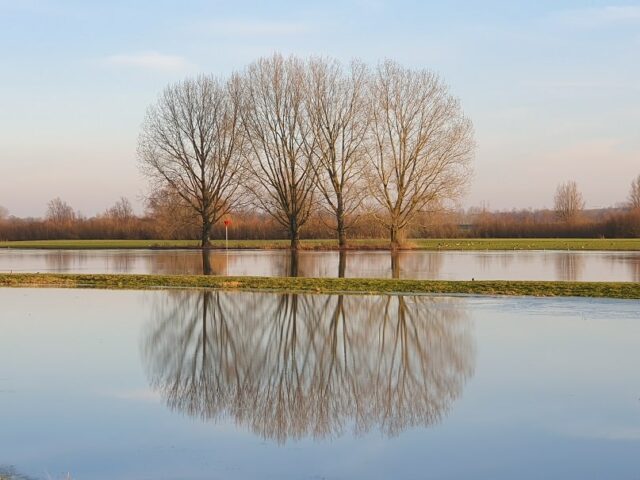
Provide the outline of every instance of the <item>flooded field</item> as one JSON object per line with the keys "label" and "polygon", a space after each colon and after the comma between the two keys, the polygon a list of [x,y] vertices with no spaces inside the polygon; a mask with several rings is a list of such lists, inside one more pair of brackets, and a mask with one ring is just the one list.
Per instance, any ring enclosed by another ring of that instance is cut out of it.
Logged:
{"label": "flooded field", "polygon": [[386,479],[390,478],[575,479],[637,479],[640,466],[640,315],[637,301],[411,296],[342,296],[198,291],[144,292],[74,290],[0,289],[0,471],[35,479],[60,479],[69,472],[74,479],[256,479]]}
{"label": "flooded field", "polygon": [[300,251],[294,259],[287,250],[249,250],[211,251],[205,258],[199,251],[179,250],[90,250],[0,250],[0,272],[131,273],[166,274],[201,274],[205,271],[215,275],[334,277],[338,276],[382,278],[387,277],[420,279],[467,280],[556,280],[581,281],[640,281],[640,252],[498,251],[406,251],[393,255],[385,251],[351,252],[341,255],[337,252]]}

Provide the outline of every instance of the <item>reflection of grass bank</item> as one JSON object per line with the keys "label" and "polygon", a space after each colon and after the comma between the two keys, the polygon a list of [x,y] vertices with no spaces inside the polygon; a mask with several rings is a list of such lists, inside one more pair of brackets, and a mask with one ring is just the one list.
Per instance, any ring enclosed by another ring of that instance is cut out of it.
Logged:
{"label": "reflection of grass bank", "polygon": [[[640,250],[640,239],[410,239],[404,248],[410,250],[575,250]],[[63,249],[177,249],[198,248],[198,242],[193,240],[45,240],[37,241],[0,242],[0,248]],[[289,249],[289,240],[229,240],[229,248],[238,249]],[[358,239],[349,241],[349,250],[389,249],[389,241],[382,239]],[[308,250],[338,250],[337,241],[328,239],[321,240],[301,240],[301,248]],[[221,240],[212,241],[212,248],[225,248],[225,243]]]}
{"label": "reflection of grass bank", "polygon": [[494,295],[598,297],[640,299],[640,282],[562,282],[540,281],[438,281],[379,279],[333,278],[242,277],[191,276],[175,275],[125,275],[43,274],[0,274],[0,287],[55,287],[78,288],[128,289],[179,288],[207,288],[231,290],[253,290],[301,293],[354,293],[377,294],[405,293],[409,294],[432,293],[455,294]]}

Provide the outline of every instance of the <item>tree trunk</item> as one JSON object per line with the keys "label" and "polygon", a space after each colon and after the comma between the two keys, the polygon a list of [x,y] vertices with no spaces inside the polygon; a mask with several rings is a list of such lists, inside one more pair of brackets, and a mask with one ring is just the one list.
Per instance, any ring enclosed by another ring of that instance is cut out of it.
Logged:
{"label": "tree trunk", "polygon": [[299,228],[296,216],[290,219],[289,237],[290,235],[290,248],[293,250],[297,250],[299,247]]}
{"label": "tree trunk", "polygon": [[211,263],[210,258],[210,252],[208,248],[203,248],[202,253],[202,263],[203,267],[202,272],[203,270],[203,275],[211,275],[212,271]]}
{"label": "tree trunk", "polygon": [[392,250],[391,255],[391,267],[392,279],[396,279],[400,278],[400,261],[398,252]]}
{"label": "tree trunk", "polygon": [[338,239],[340,251],[346,249],[347,245],[346,231],[345,229],[344,220],[339,218],[338,223]]}
{"label": "tree trunk", "polygon": [[404,227],[401,227],[394,223],[389,229],[390,233],[390,246],[392,251],[395,251],[402,247],[404,243],[405,237]]}
{"label": "tree trunk", "polygon": [[212,225],[208,218],[204,219],[203,220],[201,236],[201,246],[202,248],[206,248],[210,247],[210,234]]}
{"label": "tree trunk", "polygon": [[342,250],[346,248],[347,239],[346,238],[346,229],[345,224],[344,213],[341,200],[338,203],[338,208],[336,212],[337,226],[338,240],[339,244],[339,248]]}
{"label": "tree trunk", "polygon": [[390,228],[390,242],[391,250],[394,251],[398,250],[401,244],[401,234],[400,230],[396,225],[392,225]]}
{"label": "tree trunk", "polygon": [[344,250],[340,250],[339,255],[339,261],[338,276],[339,278],[343,278],[345,277],[346,267],[346,253]]}
{"label": "tree trunk", "polygon": [[292,249],[290,253],[290,261],[289,276],[292,277],[297,277],[298,275],[298,252],[296,249]]}

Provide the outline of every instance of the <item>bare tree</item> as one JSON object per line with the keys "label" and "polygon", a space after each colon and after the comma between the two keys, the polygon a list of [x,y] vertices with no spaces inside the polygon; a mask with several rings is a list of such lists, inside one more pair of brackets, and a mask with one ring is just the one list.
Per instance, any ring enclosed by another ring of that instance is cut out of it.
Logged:
{"label": "bare tree", "polygon": [[171,188],[166,187],[161,189],[153,191],[146,199],[145,212],[146,216],[152,219],[158,235],[162,238],[191,238],[198,235],[201,231],[201,219],[195,210],[181,197]]}
{"label": "bare tree", "polygon": [[243,89],[243,122],[248,138],[250,159],[248,166],[252,180],[247,185],[260,206],[288,231],[292,249],[298,249],[300,229],[309,218],[314,200],[315,180],[315,146],[304,105],[304,63],[293,57],[285,58],[277,54],[270,57],[260,59],[249,65],[242,77]]}
{"label": "bare tree", "polygon": [[57,225],[68,225],[76,219],[76,214],[70,205],[58,197],[48,202],[47,206],[46,219]]}
{"label": "bare tree", "polygon": [[240,179],[243,139],[237,94],[237,86],[233,81],[225,82],[210,76],[200,76],[168,86],[160,96],[156,104],[149,108],[139,139],[138,156],[142,170],[150,179],[156,189],[169,189],[181,198],[197,214],[201,224],[201,246],[209,246],[212,226],[234,206]]}
{"label": "bare tree", "polygon": [[474,149],[472,122],[464,115],[458,100],[449,94],[447,86],[433,73],[426,70],[409,70],[389,60],[378,66],[371,84],[372,118],[370,158],[370,164],[367,170],[369,192],[382,211],[377,219],[389,230],[392,249],[396,249],[402,241],[406,227],[412,222],[418,213],[435,208],[447,201],[454,200],[460,196],[470,177],[470,164]]}
{"label": "bare tree", "polygon": [[640,174],[632,181],[629,196],[629,205],[631,209],[640,209]]}
{"label": "bare tree", "polygon": [[577,186],[576,181],[568,181],[559,185],[558,184],[554,198],[554,207],[557,217],[562,221],[567,222],[571,222],[575,221],[580,213],[584,208],[585,204],[583,197]]}
{"label": "bare tree", "polygon": [[121,197],[114,205],[105,211],[103,217],[109,220],[111,226],[116,228],[117,234],[121,236],[128,236],[131,232],[134,220],[136,218],[130,201],[125,197]]}
{"label": "bare tree", "polygon": [[317,146],[314,150],[318,160],[317,180],[319,189],[330,212],[335,216],[340,249],[346,247],[346,235],[348,229],[356,218],[356,214],[362,203],[364,196],[362,179],[365,153],[365,143],[368,125],[368,116],[369,102],[366,91],[368,71],[364,64],[354,61],[346,73],[339,62],[314,57],[308,64],[306,98],[307,109],[314,140]]}
{"label": "bare tree", "polygon": [[131,220],[134,216],[133,208],[129,200],[125,197],[121,197],[116,203],[105,212],[105,215],[109,218],[117,221],[124,222]]}

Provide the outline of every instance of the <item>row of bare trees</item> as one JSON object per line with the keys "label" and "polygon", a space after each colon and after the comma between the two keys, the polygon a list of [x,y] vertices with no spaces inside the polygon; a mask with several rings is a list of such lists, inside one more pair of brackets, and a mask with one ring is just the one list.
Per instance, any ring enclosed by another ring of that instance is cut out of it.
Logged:
{"label": "row of bare trees", "polygon": [[[139,239],[156,240],[160,239],[191,240],[200,238],[201,228],[196,214],[164,191],[148,199],[144,213],[140,214],[134,212],[128,199],[122,198],[110,207],[95,215],[87,216],[63,199],[54,199],[46,205],[46,214],[41,218],[22,218],[10,215],[7,209],[0,210],[0,240],[110,239]],[[228,232],[230,240],[272,240],[286,238],[288,232],[272,216],[258,209],[243,208],[233,210],[233,223]],[[408,234],[418,237],[430,236],[442,238],[456,235],[457,217],[444,212],[437,215],[419,215]],[[334,235],[329,212],[317,208],[305,224],[301,239],[326,239]],[[382,225],[376,221],[376,216],[371,212],[359,212],[357,223],[350,227],[350,237],[361,239],[384,238],[386,233]],[[211,229],[212,238],[225,238],[225,228],[221,221]]]}
{"label": "row of bare trees", "polygon": [[[626,202],[618,207],[595,210],[561,209],[562,202],[557,203],[554,210],[519,210],[492,212],[485,209],[472,208],[467,211],[450,211],[418,217],[410,233],[417,237],[446,238],[477,237],[585,237],[627,238],[640,236],[640,176],[633,180]],[[128,199],[122,198],[104,212],[88,218],[59,197],[48,202],[45,219],[9,216],[9,210],[0,205],[0,240],[85,239],[197,239],[201,232],[193,212],[162,190],[148,199],[146,213],[141,216],[135,214]],[[234,224],[229,237],[235,239],[277,239],[286,234],[281,225],[265,213],[248,209],[234,211]],[[358,223],[350,222],[350,236],[356,238],[380,238],[385,235],[384,227],[376,220],[377,216],[373,212],[358,213]],[[329,212],[320,210],[313,213],[305,225],[304,238],[326,238],[331,235]],[[581,195],[578,189],[562,184],[557,191],[575,197],[567,204],[581,206]],[[224,226],[217,224],[212,231],[219,237],[224,235]]]}
{"label": "row of bare trees", "polygon": [[0,240],[31,240],[54,239],[151,239],[159,237],[155,219],[149,215],[141,216],[136,215],[130,202],[126,197],[121,198],[105,211],[94,216],[88,217],[76,210],[66,201],[57,197],[48,202],[44,218],[19,218],[9,215],[7,210],[0,207]]}
{"label": "row of bare trees", "polygon": [[139,160],[142,170],[150,178],[153,190],[176,198],[198,217],[201,227],[201,241],[203,248],[209,245],[212,226],[231,210],[250,205],[272,216],[287,232],[293,249],[298,248],[301,229],[316,210],[323,209],[333,216],[332,226],[342,247],[346,246],[348,232],[365,206],[376,213],[376,219],[389,232],[392,248],[399,246],[404,233],[419,214],[457,199],[468,182],[474,145],[472,124],[440,78],[426,70],[411,70],[388,60],[373,69],[356,60],[346,67],[333,59],[285,57],[275,55],[255,61],[226,80],[204,75],[168,86],[148,111],[139,140]]}

